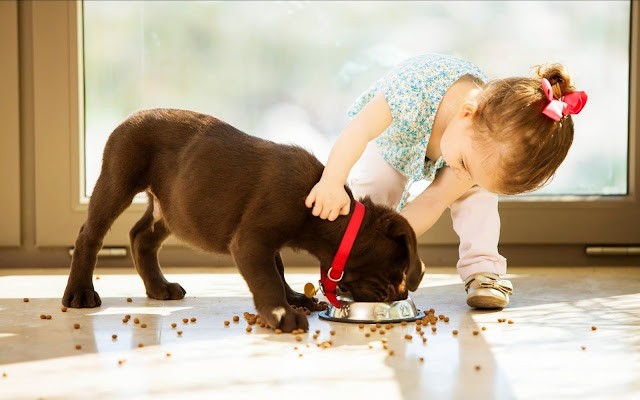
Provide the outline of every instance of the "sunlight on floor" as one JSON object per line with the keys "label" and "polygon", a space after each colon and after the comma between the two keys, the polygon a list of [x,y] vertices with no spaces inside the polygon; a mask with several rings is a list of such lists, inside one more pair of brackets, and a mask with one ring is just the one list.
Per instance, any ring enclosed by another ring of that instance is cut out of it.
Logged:
{"label": "sunlight on floor", "polygon": [[[190,399],[242,399],[296,397],[311,399],[334,397],[401,399],[537,398],[635,398],[640,392],[637,376],[640,370],[640,273],[634,269],[512,269],[510,278],[516,288],[511,304],[506,310],[490,312],[469,310],[462,285],[454,269],[431,269],[412,298],[420,309],[436,308],[436,313],[450,317],[450,322],[438,322],[436,331],[412,323],[370,331],[372,327],[324,321],[313,314],[310,318],[310,331],[299,338],[254,326],[250,333],[241,314],[255,311],[247,285],[233,269],[186,269],[174,268],[167,275],[168,280],[180,282],[188,292],[184,301],[159,301],[146,298],[140,278],[126,270],[100,270],[93,282],[103,301],[102,308],[61,310],[60,297],[66,283],[65,270],[28,272],[0,270],[0,347],[0,399],[62,398],[67,399],[93,398]],[[291,269],[286,278],[294,289],[301,290],[305,282],[317,282],[317,269]],[[121,321],[126,313],[138,319],[138,323]],[[52,314],[52,320],[40,320],[40,314]],[[223,324],[237,314],[241,321]]]}

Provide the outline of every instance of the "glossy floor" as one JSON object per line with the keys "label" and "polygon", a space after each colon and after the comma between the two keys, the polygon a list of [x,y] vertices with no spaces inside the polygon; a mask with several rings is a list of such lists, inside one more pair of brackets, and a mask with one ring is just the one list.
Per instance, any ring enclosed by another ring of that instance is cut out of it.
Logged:
{"label": "glossy floor", "polygon": [[[311,334],[304,334],[299,342],[292,336],[257,327],[247,334],[243,313],[255,311],[246,285],[234,269],[193,269],[167,268],[168,278],[181,283],[188,293],[182,301],[158,301],[145,298],[141,280],[129,270],[99,269],[94,283],[104,302],[100,308],[60,310],[60,297],[66,282],[66,270],[0,270],[0,399],[121,399],[260,399],[283,398],[316,399],[346,398],[371,399],[640,399],[640,268],[511,268],[509,277],[516,288],[510,307],[497,313],[468,310],[462,285],[453,268],[430,268],[417,292],[411,295],[418,307],[449,316],[449,323],[439,321],[434,332],[426,327],[423,343],[415,323],[372,332],[369,327],[324,321],[315,314],[310,317]],[[301,291],[305,282],[318,280],[316,269],[290,268],[286,275],[292,287]],[[234,315],[240,315],[240,323],[222,324]],[[327,349],[316,345],[332,339],[333,345]],[[132,316],[128,323],[121,322],[125,313]],[[194,317],[196,322],[183,323],[181,319]],[[315,330],[321,330],[316,341],[312,336]],[[40,318],[41,314],[53,316],[50,320]],[[514,323],[497,322],[504,318]]]}

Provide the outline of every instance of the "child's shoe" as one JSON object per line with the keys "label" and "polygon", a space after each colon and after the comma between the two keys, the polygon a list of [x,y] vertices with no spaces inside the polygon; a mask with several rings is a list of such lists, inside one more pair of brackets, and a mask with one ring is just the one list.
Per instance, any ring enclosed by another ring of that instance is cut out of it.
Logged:
{"label": "child's shoe", "polygon": [[491,273],[476,273],[465,280],[465,289],[468,294],[467,299],[467,303],[470,307],[480,309],[498,309],[506,307],[509,302],[509,296],[513,291],[512,283],[508,280],[500,279],[499,275]]}

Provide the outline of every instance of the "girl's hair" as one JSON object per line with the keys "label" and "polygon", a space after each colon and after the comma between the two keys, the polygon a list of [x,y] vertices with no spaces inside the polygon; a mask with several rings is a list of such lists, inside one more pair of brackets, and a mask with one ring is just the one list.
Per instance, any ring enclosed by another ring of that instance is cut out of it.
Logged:
{"label": "girl's hair", "polygon": [[[498,184],[495,190],[504,194],[516,194],[535,190],[548,182],[565,158],[573,140],[574,125],[570,115],[562,117],[559,121],[555,121],[542,113],[549,102],[541,86],[541,79],[545,78],[550,82],[555,100],[575,90],[570,75],[562,64],[544,64],[533,68],[536,78],[517,77],[490,81],[478,96],[478,106],[474,121],[474,127],[478,133],[474,138],[474,143],[484,150],[495,149],[493,154],[485,150],[488,166],[497,168]],[[488,161],[489,158],[498,160],[498,164]]]}

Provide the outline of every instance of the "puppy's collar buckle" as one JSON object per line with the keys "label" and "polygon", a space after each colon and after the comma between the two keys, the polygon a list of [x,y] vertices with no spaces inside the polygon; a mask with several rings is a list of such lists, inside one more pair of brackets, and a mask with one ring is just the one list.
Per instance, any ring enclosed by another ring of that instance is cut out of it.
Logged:
{"label": "puppy's collar buckle", "polygon": [[327,279],[337,283],[338,282],[344,277],[344,270],[340,271],[341,272],[339,277],[337,278],[333,278],[332,275],[333,267],[334,266],[330,267],[327,273]]}
{"label": "puppy's collar buckle", "polygon": [[[321,276],[320,285],[323,292],[332,305],[336,307],[341,307],[341,303],[337,300],[336,293],[337,284],[344,276],[344,269],[354,243],[365,215],[365,206],[361,203],[355,200],[354,210],[337,251],[334,257],[331,267],[326,272],[321,267]],[[340,274],[338,278],[333,278],[332,273]]]}

